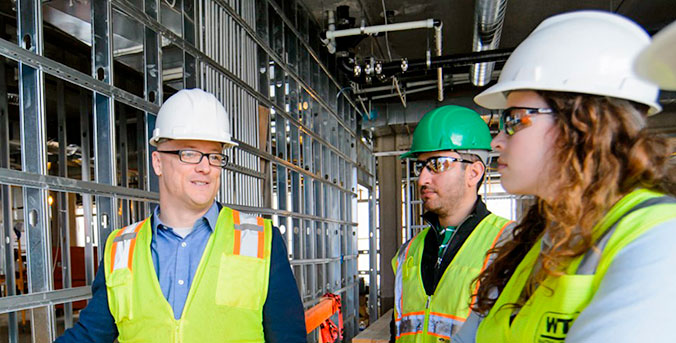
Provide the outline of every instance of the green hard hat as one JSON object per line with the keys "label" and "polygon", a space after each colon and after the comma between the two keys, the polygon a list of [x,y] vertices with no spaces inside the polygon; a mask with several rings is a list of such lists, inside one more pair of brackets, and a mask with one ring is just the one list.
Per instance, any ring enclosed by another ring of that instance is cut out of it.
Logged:
{"label": "green hard hat", "polygon": [[[466,150],[491,150],[490,144],[492,139],[488,126],[476,111],[467,108],[454,105],[447,105],[435,109],[425,114],[418,124],[414,132],[410,151],[401,155],[400,158],[414,157],[420,153],[433,151],[456,150],[472,153]],[[482,152],[482,160],[486,163],[487,152]]]}

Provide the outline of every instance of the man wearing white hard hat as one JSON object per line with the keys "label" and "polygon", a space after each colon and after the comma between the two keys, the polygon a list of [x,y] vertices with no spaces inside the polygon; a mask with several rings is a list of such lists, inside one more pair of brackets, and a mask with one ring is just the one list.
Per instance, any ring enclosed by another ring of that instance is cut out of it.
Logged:
{"label": "man wearing white hard hat", "polygon": [[223,150],[237,145],[231,138],[228,115],[220,102],[211,94],[198,89],[180,91],[165,102],[159,111],[150,144],[158,149],[152,153],[152,166],[159,179],[160,204],[149,218],[115,231],[107,238],[104,258],[92,287],[93,298],[81,313],[78,323],[58,338],[58,342],[127,342],[306,342],[303,308],[281,235],[269,220],[225,207],[215,201],[220,185],[221,170],[228,162]]}
{"label": "man wearing white hard hat", "polygon": [[676,90],[676,22],[673,22],[654,36],[651,44],[639,54],[634,66],[637,74],[647,80],[654,82],[661,88],[667,90]]}

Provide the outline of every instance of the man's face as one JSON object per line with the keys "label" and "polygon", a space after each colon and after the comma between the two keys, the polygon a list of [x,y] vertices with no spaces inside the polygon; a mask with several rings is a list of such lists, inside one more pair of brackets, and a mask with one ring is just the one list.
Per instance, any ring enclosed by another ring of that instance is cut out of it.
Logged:
{"label": "man's face", "polygon": [[210,165],[206,156],[197,164],[191,164],[180,161],[179,155],[157,152],[187,149],[195,150],[205,153],[222,153],[222,145],[217,142],[190,140],[171,140],[158,144],[157,149],[152,155],[153,166],[155,173],[159,176],[160,198],[173,209],[183,208],[198,211],[204,210],[210,207],[218,192],[220,184],[220,176],[222,168]]}
{"label": "man's face", "polygon": [[[435,173],[426,168],[421,171],[418,181],[418,190],[424,206],[425,210],[429,211],[441,216],[447,215],[452,212],[462,199],[466,191],[465,172],[461,162],[453,162],[451,168],[443,172]],[[417,156],[417,161],[424,161],[432,157],[447,156],[460,158],[460,154],[450,151],[437,151],[422,153]]]}

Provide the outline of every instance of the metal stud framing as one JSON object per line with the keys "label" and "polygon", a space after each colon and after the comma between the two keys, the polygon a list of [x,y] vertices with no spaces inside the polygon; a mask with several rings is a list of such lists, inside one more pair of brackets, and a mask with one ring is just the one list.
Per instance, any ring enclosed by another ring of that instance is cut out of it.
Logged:
{"label": "metal stud framing", "polygon": [[[157,179],[152,172],[148,142],[154,127],[156,114],[168,89],[199,87],[216,94],[230,115],[233,138],[241,145],[228,152],[231,162],[222,173],[222,188],[217,199],[234,208],[269,216],[280,229],[287,243],[289,256],[304,304],[311,307],[326,291],[342,294],[346,340],[358,333],[358,298],[356,224],[356,194],[358,182],[375,190],[373,151],[359,140],[357,106],[342,92],[328,55],[323,52],[316,37],[318,27],[304,7],[292,0],[183,0],[175,6],[156,0],[130,2],[126,0],[91,1],[91,75],[42,55],[42,24],[40,0],[17,2],[19,45],[0,38],[0,55],[18,62],[20,78],[22,171],[10,170],[8,151],[0,151],[0,181],[3,199],[3,218],[11,217],[10,184],[23,188],[23,213],[28,239],[29,294],[0,298],[0,313],[10,313],[10,341],[16,341],[16,309],[32,309],[33,341],[48,342],[56,337],[54,305],[65,303],[66,327],[72,326],[70,302],[88,297],[87,287],[70,288],[71,270],[68,247],[74,239],[66,228],[75,210],[68,207],[68,193],[77,193],[83,230],[86,285],[92,283],[97,262],[94,248],[102,249],[105,238],[114,229],[149,214],[153,203],[157,201]],[[143,26],[139,78],[144,84],[137,93],[117,84],[117,68],[125,53],[114,50],[113,12]],[[78,96],[80,180],[69,174],[67,154],[69,131],[78,132],[75,128],[66,129],[69,108],[65,100],[75,88]],[[47,137],[44,75],[57,79],[58,137]],[[51,234],[58,235],[62,249],[62,276],[64,290],[54,291],[51,269]],[[47,172],[47,138],[59,141],[58,177]],[[50,228],[48,218],[47,189],[57,192],[58,228]],[[0,144],[10,141],[6,106],[0,100]],[[170,71],[163,68],[172,47],[180,50],[180,65]],[[371,299],[376,299],[376,270],[371,268]],[[8,237],[12,220],[3,220],[3,234]],[[171,15],[179,18],[176,25],[166,22]],[[180,72],[180,77],[168,77],[169,72]],[[371,306],[372,319],[376,317],[375,306]]]}
{"label": "metal stud framing", "polygon": [[[47,169],[45,143],[44,80],[42,71],[19,62],[19,82],[21,123],[22,171],[31,173],[45,174]],[[43,292],[52,289],[51,254],[49,246],[51,240],[47,212],[47,190],[37,188],[25,187],[23,191],[23,209],[27,239],[26,254],[28,265],[27,279],[29,292]],[[18,38],[22,48],[38,55],[42,55],[43,40],[41,23],[42,19],[40,2],[36,0],[23,0],[17,2],[18,24]],[[46,342],[55,339],[54,326],[55,328],[54,312],[51,306],[32,308],[31,315],[31,328],[35,342]]]}

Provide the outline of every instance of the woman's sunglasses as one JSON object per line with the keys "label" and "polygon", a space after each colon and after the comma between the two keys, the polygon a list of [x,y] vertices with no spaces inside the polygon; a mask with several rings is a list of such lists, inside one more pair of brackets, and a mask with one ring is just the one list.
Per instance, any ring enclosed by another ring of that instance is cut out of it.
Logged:
{"label": "woman's sunglasses", "polygon": [[550,108],[540,108],[518,107],[511,107],[502,111],[500,118],[499,127],[500,131],[504,130],[506,134],[510,136],[521,130],[530,126],[533,122],[535,115],[551,115],[555,112]]}

